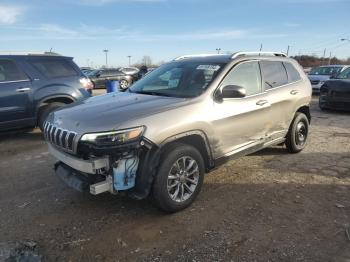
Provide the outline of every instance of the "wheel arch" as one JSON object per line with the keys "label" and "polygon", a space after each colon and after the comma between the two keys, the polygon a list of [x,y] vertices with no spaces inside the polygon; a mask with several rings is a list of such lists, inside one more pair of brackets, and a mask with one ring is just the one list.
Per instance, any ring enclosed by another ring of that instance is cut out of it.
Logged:
{"label": "wheel arch", "polygon": [[58,96],[51,96],[43,98],[42,99],[38,101],[35,114],[36,118],[38,118],[38,114],[40,110],[42,107],[51,103],[57,102],[61,103],[68,104],[72,103],[76,101],[72,96],[66,95],[60,95]]}
{"label": "wheel arch", "polygon": [[207,172],[213,168],[214,166],[214,161],[209,142],[207,137],[203,131],[199,130],[193,130],[195,131],[191,131],[172,136],[163,141],[160,146],[161,150],[162,151],[166,150],[168,147],[175,143],[181,143],[193,146],[195,148],[199,151],[203,158],[205,165],[206,170]]}
{"label": "wheel arch", "polygon": [[296,112],[299,112],[305,114],[307,117],[310,124],[311,122],[311,116],[310,109],[309,105],[303,105],[305,106],[300,106],[302,107],[298,108]]}

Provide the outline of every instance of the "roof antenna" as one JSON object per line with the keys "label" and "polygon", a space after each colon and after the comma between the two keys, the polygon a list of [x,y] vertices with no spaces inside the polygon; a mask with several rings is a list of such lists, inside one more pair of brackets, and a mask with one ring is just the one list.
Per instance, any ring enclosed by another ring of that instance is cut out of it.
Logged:
{"label": "roof antenna", "polygon": [[260,56],[261,55],[260,52],[262,51],[263,45],[261,42],[260,48],[259,52],[260,50],[259,55]]}

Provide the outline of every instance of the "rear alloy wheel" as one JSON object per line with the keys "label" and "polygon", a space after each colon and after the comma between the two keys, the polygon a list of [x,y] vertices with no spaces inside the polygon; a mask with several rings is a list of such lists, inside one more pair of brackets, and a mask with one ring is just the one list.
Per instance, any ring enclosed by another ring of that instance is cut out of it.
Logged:
{"label": "rear alloy wheel", "polygon": [[198,150],[191,146],[177,143],[165,152],[153,186],[153,197],[156,205],[162,210],[168,212],[176,212],[186,208],[194,201],[199,192],[200,192],[204,177],[204,162],[202,157]]}
{"label": "rear alloy wheel", "polygon": [[305,114],[301,113],[302,112],[297,112],[291,125],[288,133],[286,139],[286,144],[287,150],[291,153],[297,153],[301,151],[305,148],[308,136],[309,126],[309,121]]}
{"label": "rear alloy wheel", "polygon": [[121,90],[126,90],[129,86],[129,82],[127,80],[123,79],[122,80],[121,79],[119,83],[120,87]]}

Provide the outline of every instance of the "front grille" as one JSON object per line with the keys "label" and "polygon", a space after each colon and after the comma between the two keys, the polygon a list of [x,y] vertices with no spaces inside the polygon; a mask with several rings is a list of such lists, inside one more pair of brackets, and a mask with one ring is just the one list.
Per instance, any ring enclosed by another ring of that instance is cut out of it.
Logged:
{"label": "front grille", "polygon": [[320,81],[318,80],[310,80],[311,84],[314,85],[318,85]]}
{"label": "front grille", "polygon": [[44,126],[44,131],[45,139],[55,145],[68,151],[74,152],[74,140],[77,135],[77,133],[60,128],[48,122],[46,122]]}

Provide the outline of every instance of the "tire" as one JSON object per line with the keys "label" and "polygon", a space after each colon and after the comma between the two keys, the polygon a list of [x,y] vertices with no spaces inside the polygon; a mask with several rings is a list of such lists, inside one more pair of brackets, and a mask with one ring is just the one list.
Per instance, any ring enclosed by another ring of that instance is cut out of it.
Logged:
{"label": "tire", "polygon": [[38,126],[41,130],[43,133],[44,123],[46,119],[50,113],[55,111],[59,108],[65,105],[64,103],[54,102],[40,108],[38,115]]}
{"label": "tire", "polygon": [[309,127],[309,121],[306,115],[300,112],[297,112],[292,122],[287,135],[286,138],[286,142],[285,142],[288,152],[293,153],[297,153],[301,151],[305,148],[307,142]]}
{"label": "tire", "polygon": [[124,91],[125,90],[129,87],[130,83],[125,79],[121,79],[119,83],[120,89]]}
{"label": "tire", "polygon": [[[179,143],[175,143],[165,151],[161,159],[161,164],[156,175],[152,190],[153,201],[156,206],[163,211],[171,213],[182,210],[190,206],[200,192],[204,178],[205,168],[203,159],[199,151],[192,146]],[[184,173],[184,166],[188,168]]]}

